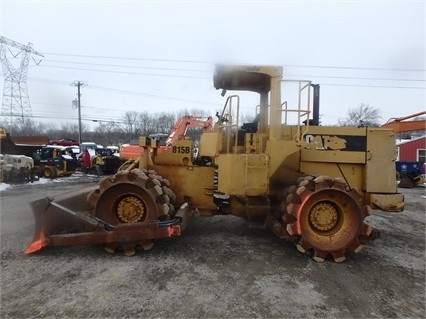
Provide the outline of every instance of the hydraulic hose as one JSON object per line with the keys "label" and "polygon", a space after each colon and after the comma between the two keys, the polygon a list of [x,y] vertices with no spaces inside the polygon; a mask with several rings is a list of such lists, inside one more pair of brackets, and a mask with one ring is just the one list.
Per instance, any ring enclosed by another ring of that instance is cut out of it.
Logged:
{"label": "hydraulic hose", "polygon": [[157,223],[159,227],[166,227],[177,224],[183,221],[181,217],[174,217],[173,219],[165,221],[160,221]]}

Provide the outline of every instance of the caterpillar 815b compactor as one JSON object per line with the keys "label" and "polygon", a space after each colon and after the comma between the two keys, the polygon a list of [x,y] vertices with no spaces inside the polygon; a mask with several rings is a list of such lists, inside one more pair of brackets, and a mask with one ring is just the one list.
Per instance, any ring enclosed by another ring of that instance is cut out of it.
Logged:
{"label": "caterpillar 815b compactor", "polygon": [[[101,179],[98,185],[54,198],[44,198],[31,203],[36,222],[35,236],[25,253],[32,253],[46,246],[103,244],[107,252],[123,251],[125,255],[133,255],[137,249],[150,249],[157,239],[181,235],[194,214],[209,216],[217,214],[230,214],[245,218],[249,225],[269,228],[280,238],[293,241],[300,252],[310,253],[317,262],[331,256],[336,262],[344,261],[348,252],[358,252],[366,242],[379,237],[379,231],[372,228],[365,219],[373,209],[388,211],[403,211],[404,196],[397,193],[395,166],[395,138],[393,129],[362,127],[332,127],[320,126],[318,104],[319,87],[307,81],[282,81],[282,68],[269,66],[217,66],[214,76],[214,88],[222,90],[222,97],[230,90],[248,91],[259,94],[260,103],[256,108],[256,121],[239,124],[240,97],[236,95],[228,96],[221,112],[216,113],[217,120],[211,129],[202,131],[195,153],[195,140],[187,138],[179,138],[158,154],[158,141],[140,136],[139,143],[144,149],[139,159],[113,176]],[[283,93],[295,89],[295,98]]]}

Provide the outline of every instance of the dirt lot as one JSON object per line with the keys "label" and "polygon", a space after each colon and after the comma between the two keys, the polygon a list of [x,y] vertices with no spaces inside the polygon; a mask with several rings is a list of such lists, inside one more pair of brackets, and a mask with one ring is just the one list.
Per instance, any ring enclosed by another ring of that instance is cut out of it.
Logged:
{"label": "dirt lot", "polygon": [[138,317],[185,318],[195,317],[224,318],[286,318],[290,317],[343,318],[425,317],[425,192],[423,188],[401,189],[406,199],[406,210],[403,214],[378,212],[367,220],[369,224],[381,230],[381,238],[371,243],[359,254],[349,254],[347,262],[340,264],[329,261],[318,263],[297,251],[293,244],[281,241],[267,230],[249,229],[244,220],[229,216],[195,217],[183,236],[157,242],[152,250],[129,257],[107,254],[100,246],[66,247],[49,247],[34,255],[26,256],[23,251],[32,238],[34,222],[28,203],[47,195],[53,195],[96,183],[97,177],[77,175],[66,179],[13,186],[1,191],[1,318],[55,317],[60,318],[134,318]]}

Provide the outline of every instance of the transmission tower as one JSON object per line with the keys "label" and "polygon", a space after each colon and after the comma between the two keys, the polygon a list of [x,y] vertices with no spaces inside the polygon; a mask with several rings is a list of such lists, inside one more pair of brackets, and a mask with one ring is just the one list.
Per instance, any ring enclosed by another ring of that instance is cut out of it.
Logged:
{"label": "transmission tower", "polygon": [[[26,81],[27,81],[27,76],[30,56],[33,55],[44,57],[43,55],[32,49],[32,42],[25,45],[19,43],[1,36],[0,37],[0,57],[2,65],[4,78],[4,86],[1,113],[0,115],[9,117],[9,122],[12,123],[15,116],[23,125],[25,116],[31,116],[32,114]],[[19,67],[14,67],[10,60],[20,58],[21,60]],[[37,61],[32,57],[33,61],[38,65],[42,60]],[[10,50],[11,47],[19,50],[18,52]]]}

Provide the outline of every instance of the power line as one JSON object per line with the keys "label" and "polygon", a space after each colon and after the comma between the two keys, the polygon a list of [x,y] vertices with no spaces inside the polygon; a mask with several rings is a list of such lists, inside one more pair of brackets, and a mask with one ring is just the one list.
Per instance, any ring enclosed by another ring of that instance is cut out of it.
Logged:
{"label": "power line", "polygon": [[[61,53],[44,53],[47,55],[78,57],[105,59],[129,60],[140,61],[163,62],[193,63],[208,64],[218,64],[215,62],[207,61],[187,60],[169,59],[147,58],[118,57],[110,56],[88,55],[67,54]],[[406,68],[390,68],[368,67],[342,66],[318,65],[312,65],[290,64],[283,64],[284,67],[310,68],[338,69],[368,70],[385,71],[397,71],[420,72],[426,72],[426,69]]]}
{"label": "power line", "polygon": [[125,94],[136,95],[145,96],[164,99],[181,101],[194,103],[205,104],[217,105],[216,103],[201,101],[192,100],[179,98],[165,96],[150,94],[138,92],[122,90],[118,89],[109,88],[98,86],[91,86],[93,85],[87,87],[89,88],[101,90],[115,92]]}
{"label": "power line", "polygon": [[166,62],[170,62],[191,63],[210,64],[214,64],[214,62],[203,61],[189,60],[166,59],[148,58],[142,58],[120,57],[103,56],[93,55],[81,55],[73,54],[53,53],[46,53],[44,54],[51,55],[61,56],[82,57],[88,58],[107,59],[127,60],[144,61],[151,61]]}
{"label": "power line", "polygon": [[[206,73],[211,71],[196,70],[192,69],[172,68],[163,68],[142,66],[109,64],[90,63],[80,62],[58,61],[46,60],[44,61],[50,62],[70,64],[92,65],[97,66],[111,67],[144,69],[166,71],[174,71],[193,72]],[[318,75],[303,75],[289,74],[288,76],[302,77],[317,78],[328,78],[345,79],[368,80],[391,81],[402,81],[425,82],[425,79],[409,79],[405,78],[401,79],[395,78],[383,78],[361,77],[334,76]],[[118,73],[124,73],[146,75],[150,75],[150,74],[134,72],[127,72],[108,70],[96,70],[95,71],[107,72]],[[174,75],[164,75],[154,74],[158,76],[186,77],[191,78],[208,79],[203,77],[182,76]],[[67,67],[55,66],[45,66],[50,67],[66,68]],[[81,70],[94,70],[92,69],[78,69]]]}
{"label": "power line", "polygon": [[[45,115],[28,115],[25,117],[29,118],[46,119],[52,119],[59,120],[57,119],[64,120],[78,120],[78,117],[74,116],[62,117],[51,116]],[[125,123],[121,120],[115,120],[111,118],[107,118],[97,117],[96,118],[90,117],[80,119],[83,121],[98,122],[106,122]],[[14,117],[19,117],[19,115],[11,115]]]}
{"label": "power line", "polygon": [[286,76],[301,77],[316,78],[314,77],[321,78],[327,78],[346,79],[366,80],[370,80],[389,81],[402,81],[400,82],[408,81],[421,82],[425,82],[426,80],[424,79],[407,79],[387,78],[383,78],[363,77],[359,77],[339,76],[334,76],[314,75],[295,75],[291,74]]}
{"label": "power line", "polygon": [[383,88],[402,89],[415,89],[426,90],[426,87],[415,87],[397,86],[388,86],[370,85],[366,85],[350,84],[346,84],[328,83],[321,83],[321,86],[338,86],[357,87],[378,88]]}
{"label": "power line", "polygon": [[355,67],[335,66],[331,66],[311,65],[282,65],[285,67],[289,67],[310,68],[315,68],[336,69],[342,69],[361,70],[365,70],[386,71],[399,71],[418,72],[426,72],[426,69],[419,69],[399,68],[387,68],[367,67]]}
{"label": "power line", "polygon": [[69,86],[69,81],[65,81],[50,79],[41,78],[37,77],[28,77],[27,79],[31,81],[40,82],[56,84],[61,85],[65,85]]}
{"label": "power line", "polygon": [[[152,76],[166,77],[173,78],[186,78],[195,79],[210,80],[210,78],[204,77],[190,76],[180,75],[160,74],[156,74],[133,72],[128,72],[108,70],[89,69],[77,68],[62,67],[56,66],[47,66],[39,65],[42,67],[58,68],[63,69],[68,69],[86,71],[91,71],[107,73],[114,73],[135,75]],[[353,77],[333,76],[329,76],[295,75],[287,75],[287,76],[310,77],[328,78],[345,79],[371,80],[392,81],[402,81],[400,82],[408,81],[425,82],[425,80],[407,79],[393,79],[379,78]],[[406,89],[426,89],[423,87],[415,87],[393,86],[382,86],[360,85],[354,85],[336,84],[332,85],[349,86],[370,87],[397,88]],[[328,84],[320,83],[323,85],[330,85],[332,84]],[[148,95],[141,93],[139,94]],[[134,94],[135,92],[131,93]]]}
{"label": "power line", "polygon": [[44,60],[44,62],[60,63],[69,64],[73,64],[90,65],[94,66],[111,67],[123,68],[142,69],[156,70],[169,71],[177,71],[190,72],[211,73],[211,71],[209,70],[183,69],[185,68],[171,68],[153,67],[145,66],[125,65],[111,64],[93,63],[83,62],[71,61],[49,60]]}
{"label": "power line", "polygon": [[[53,119],[57,119],[59,118],[55,116],[39,115],[26,115],[27,118],[38,118]],[[60,117],[61,120],[77,120],[77,117]],[[12,116],[16,117],[20,117],[17,115],[12,115]]]}
{"label": "power line", "polygon": [[112,73],[125,74],[134,75],[155,76],[163,77],[176,78],[187,78],[209,80],[211,79],[206,77],[188,76],[179,75],[159,74],[146,73],[132,72],[116,71],[110,70],[92,69],[78,68],[70,67],[52,66],[40,65],[40,67],[57,68],[62,69],[66,69],[84,71],[90,71],[108,73]]}
{"label": "power line", "polygon": [[[119,93],[124,94],[142,96],[165,99],[167,100],[171,100],[187,102],[201,104],[206,105],[204,104],[216,105],[216,103],[201,101],[187,99],[165,96],[161,95],[147,94],[149,93],[138,92],[123,90],[92,85],[88,85],[87,88],[90,89],[100,90]],[[27,78],[31,81],[42,82],[69,86],[69,82],[63,81],[58,81],[49,79],[37,78]],[[41,102],[37,104],[42,104]]]}
{"label": "power line", "polygon": [[[151,94],[139,92],[129,91],[109,88],[91,85],[87,88],[97,89],[107,91],[115,92],[123,94],[147,96],[166,99],[175,100],[194,103],[214,104],[210,102],[205,102],[193,100],[176,98],[172,97]],[[350,84],[326,83],[320,83],[320,85],[329,86],[365,87],[380,88],[415,89],[426,89],[425,87],[396,86],[385,85],[383,86],[372,85]],[[64,85],[69,85],[69,82],[64,81],[50,80],[52,79],[34,78],[30,77],[27,79],[31,81],[42,82]],[[368,78],[369,80],[374,79],[372,78]],[[291,80],[290,78],[285,80]],[[322,77],[321,75],[317,77]],[[329,78],[334,78],[333,76]]]}

